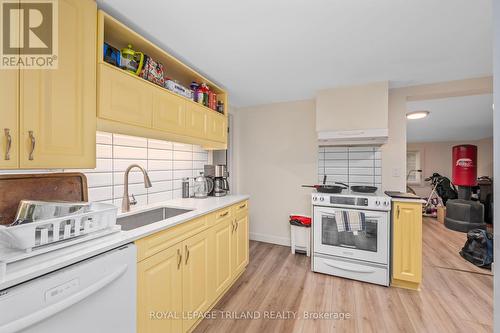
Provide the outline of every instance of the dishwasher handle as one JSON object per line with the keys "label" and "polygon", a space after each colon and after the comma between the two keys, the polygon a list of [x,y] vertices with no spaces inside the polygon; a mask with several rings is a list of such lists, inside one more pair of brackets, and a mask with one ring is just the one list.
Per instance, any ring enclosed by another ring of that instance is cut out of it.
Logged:
{"label": "dishwasher handle", "polygon": [[84,289],[79,291],[63,300],[48,306],[38,311],[1,326],[0,327],[0,333],[13,333],[27,328],[52,316],[91,296],[93,294],[97,292],[122,276],[127,271],[128,265],[122,265],[120,268],[101,279],[97,282]]}

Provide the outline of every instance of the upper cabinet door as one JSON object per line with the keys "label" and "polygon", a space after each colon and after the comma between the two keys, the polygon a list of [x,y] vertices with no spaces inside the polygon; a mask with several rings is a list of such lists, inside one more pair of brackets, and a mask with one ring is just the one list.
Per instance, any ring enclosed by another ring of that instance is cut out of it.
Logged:
{"label": "upper cabinet door", "polygon": [[11,169],[18,168],[19,158],[18,153],[19,143],[18,120],[19,96],[19,70],[15,69],[0,69],[0,169]]}
{"label": "upper cabinet door", "polygon": [[227,138],[227,120],[226,116],[213,112],[209,115],[208,130],[208,139],[219,142],[226,142]]}
{"label": "upper cabinet door", "polygon": [[182,134],[185,130],[186,112],[186,101],[181,98],[159,88],[153,93],[153,128],[155,129],[162,130],[174,133],[178,133]]}
{"label": "upper cabinet door", "polygon": [[150,128],[152,125],[152,110],[153,90],[150,84],[142,79],[134,76],[120,69],[107,64],[99,64],[99,81],[100,79],[98,117],[127,124]]}
{"label": "upper cabinet door", "polygon": [[187,102],[186,115],[186,134],[190,136],[196,137],[203,138],[207,136],[207,125],[208,121],[207,116],[207,112],[195,103]]}
{"label": "upper cabinet door", "polygon": [[58,69],[20,69],[20,168],[95,168],[96,96],[96,38],[97,14],[96,3],[91,0],[58,0]]}

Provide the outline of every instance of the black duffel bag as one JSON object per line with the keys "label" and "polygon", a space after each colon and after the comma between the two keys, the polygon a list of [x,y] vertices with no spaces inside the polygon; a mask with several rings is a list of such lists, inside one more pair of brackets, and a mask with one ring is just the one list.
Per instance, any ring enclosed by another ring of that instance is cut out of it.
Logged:
{"label": "black duffel bag", "polygon": [[464,246],[460,252],[461,256],[468,261],[479,267],[486,268],[490,268],[493,261],[493,234],[482,229],[471,229],[467,234],[467,240]]}

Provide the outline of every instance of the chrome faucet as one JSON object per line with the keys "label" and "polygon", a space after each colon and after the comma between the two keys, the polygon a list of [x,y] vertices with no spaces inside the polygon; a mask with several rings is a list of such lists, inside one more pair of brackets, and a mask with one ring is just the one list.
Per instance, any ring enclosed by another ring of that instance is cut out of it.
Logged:
{"label": "chrome faucet", "polygon": [[146,170],[144,168],[137,164],[131,164],[126,170],[124,176],[124,190],[122,202],[122,212],[126,212],[130,211],[130,206],[133,205],[137,204],[137,201],[136,201],[134,196],[132,194],[132,201],[130,201],[128,188],[129,178],[129,174],[131,170],[131,169],[136,168],[140,169],[142,172],[144,176],[144,184],[145,188],[149,188],[153,186],[152,185]]}

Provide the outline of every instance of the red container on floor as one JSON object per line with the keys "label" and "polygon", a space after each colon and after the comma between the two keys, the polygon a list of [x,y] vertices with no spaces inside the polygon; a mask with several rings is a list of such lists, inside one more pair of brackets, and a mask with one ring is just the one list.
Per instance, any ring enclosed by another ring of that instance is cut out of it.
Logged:
{"label": "red container on floor", "polygon": [[460,186],[475,186],[477,183],[477,146],[473,145],[459,145],[453,147],[452,152],[452,181],[455,185]]}

